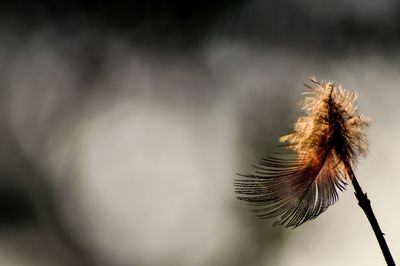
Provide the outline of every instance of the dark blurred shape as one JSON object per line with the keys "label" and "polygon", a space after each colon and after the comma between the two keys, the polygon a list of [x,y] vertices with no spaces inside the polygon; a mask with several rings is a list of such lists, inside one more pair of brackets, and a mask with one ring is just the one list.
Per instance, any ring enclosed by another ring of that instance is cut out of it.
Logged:
{"label": "dark blurred shape", "polygon": [[30,225],[33,223],[37,222],[37,214],[33,205],[33,203],[30,197],[26,192],[26,191],[19,187],[5,186],[1,185],[0,188],[0,229],[4,227],[14,227],[26,225]]}
{"label": "dark blurred shape", "polygon": [[0,13],[2,20],[7,21],[23,29],[30,29],[49,24],[58,28],[66,33],[88,27],[92,29],[100,29],[120,33],[125,36],[130,36],[135,39],[141,39],[150,45],[162,39],[184,39],[184,43],[194,43],[204,36],[221,14],[244,2],[243,0],[219,0],[210,2],[197,0],[193,1],[174,0],[170,1],[155,0],[141,1],[95,1],[87,0],[81,1],[73,0],[71,1],[3,1],[0,5]]}
{"label": "dark blurred shape", "polygon": [[[212,2],[196,0],[192,1],[175,0],[169,1],[154,0],[144,1],[77,1],[8,1],[0,3],[0,21],[22,30],[29,31],[49,25],[66,35],[86,29],[103,34],[115,33],[132,41],[137,45],[153,48],[174,48],[197,47],[211,37],[226,37],[293,48],[340,51],[361,46],[393,48],[400,42],[400,3],[389,0],[384,1],[380,11],[373,12],[374,6],[370,3],[362,4],[370,8],[361,8],[361,4],[355,0],[339,5],[329,2],[325,8],[313,0],[309,0],[302,4],[294,0],[270,1],[217,0]],[[389,9],[390,13],[384,11]]]}
{"label": "dark blurred shape", "polygon": [[[231,16],[226,20],[235,21],[234,27],[226,27],[226,31],[240,39],[244,39],[253,43],[261,43],[290,49],[301,50],[347,52],[352,49],[361,47],[374,48],[396,48],[400,39],[400,23],[398,14],[400,14],[400,4],[389,0],[385,2],[390,14],[379,15],[369,14],[360,15],[360,5],[355,0],[348,1],[347,5],[355,5],[355,9],[347,10],[345,2],[341,4],[322,5],[316,1],[311,0],[306,3],[290,0],[285,0],[277,2],[253,0],[246,9],[241,10],[236,14]],[[367,7],[370,3],[364,3]],[[310,8],[315,6],[319,8]]]}
{"label": "dark blurred shape", "polygon": [[135,25],[142,21],[150,21],[162,19],[169,20],[182,27],[189,27],[194,25],[203,26],[212,21],[222,12],[243,1],[244,0],[235,0],[231,1],[225,0],[219,0],[210,2],[197,0],[191,1],[176,0],[168,1],[157,0],[139,1],[97,1],[85,0],[81,1],[77,0],[65,1],[47,1],[3,1],[1,12],[4,14],[10,14],[27,19],[36,19],[39,21],[45,19],[60,21],[64,19],[72,18],[92,20],[97,20],[123,27]]}

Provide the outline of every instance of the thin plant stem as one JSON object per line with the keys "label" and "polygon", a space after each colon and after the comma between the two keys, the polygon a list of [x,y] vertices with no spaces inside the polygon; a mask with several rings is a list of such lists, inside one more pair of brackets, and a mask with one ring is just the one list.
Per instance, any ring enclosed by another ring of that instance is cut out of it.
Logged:
{"label": "thin plant stem", "polygon": [[372,209],[370,200],[368,199],[367,194],[363,192],[351,168],[350,167],[349,173],[352,177],[352,183],[355,190],[355,195],[358,200],[358,204],[362,209],[367,217],[375,234],[385,259],[388,266],[395,266],[395,263],[388,246],[384,237],[384,233],[381,230],[377,220]]}

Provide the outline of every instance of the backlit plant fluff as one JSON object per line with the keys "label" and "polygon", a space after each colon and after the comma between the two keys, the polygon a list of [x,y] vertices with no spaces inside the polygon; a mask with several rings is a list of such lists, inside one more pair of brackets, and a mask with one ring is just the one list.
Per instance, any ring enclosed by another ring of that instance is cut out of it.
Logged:
{"label": "backlit plant fluff", "polygon": [[281,137],[279,141],[285,144],[284,152],[276,153],[262,160],[256,165],[254,174],[240,175],[242,177],[235,181],[235,191],[240,199],[253,206],[253,211],[261,218],[280,217],[274,224],[294,228],[317,217],[338,200],[338,190],[344,190],[353,177],[352,169],[356,164],[359,158],[367,154],[368,146],[366,136],[362,130],[368,125],[369,119],[357,113],[357,92],[346,90],[339,85],[329,82],[312,80],[312,86],[306,85],[305,99],[300,103],[306,115],[300,117],[294,125],[294,133]]}

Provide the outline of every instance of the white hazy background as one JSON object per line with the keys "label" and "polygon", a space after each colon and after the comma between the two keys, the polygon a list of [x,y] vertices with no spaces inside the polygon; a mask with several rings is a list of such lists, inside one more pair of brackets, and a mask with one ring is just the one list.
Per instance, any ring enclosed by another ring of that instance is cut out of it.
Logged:
{"label": "white hazy background", "polygon": [[[314,53],[214,37],[193,51],[171,54],[140,48],[115,36],[80,35],[65,37],[48,27],[28,36],[13,36],[5,29],[0,35],[2,130],[11,135],[23,156],[31,162],[51,191],[52,211],[40,204],[41,191],[37,186],[24,186],[40,203],[36,206],[51,226],[41,224],[19,228],[0,228],[0,264],[12,266],[39,265],[267,265],[385,265],[379,246],[364,214],[358,206],[351,187],[340,195],[340,200],[317,219],[294,230],[272,227],[270,220],[258,221],[242,203],[234,198],[233,185],[234,173],[251,171],[251,165],[268,152],[268,147],[276,143],[279,136],[288,133],[300,112],[298,102],[302,96],[303,84],[311,76],[340,83],[346,88],[359,90],[359,112],[373,118],[368,133],[371,153],[359,165],[355,172],[363,188],[367,193],[395,260],[400,261],[400,200],[398,194],[400,183],[400,167],[397,154],[400,149],[400,104],[400,49],[388,53],[375,49],[362,49],[341,55],[319,52]],[[97,41],[103,42],[94,64],[88,64],[78,45]],[[371,11],[375,17],[386,12],[384,7],[355,12],[362,19]],[[24,176],[16,184],[35,182],[34,177]],[[10,158],[10,150],[3,149],[2,158]],[[55,212],[58,222],[52,225],[54,217],[46,213]]]}

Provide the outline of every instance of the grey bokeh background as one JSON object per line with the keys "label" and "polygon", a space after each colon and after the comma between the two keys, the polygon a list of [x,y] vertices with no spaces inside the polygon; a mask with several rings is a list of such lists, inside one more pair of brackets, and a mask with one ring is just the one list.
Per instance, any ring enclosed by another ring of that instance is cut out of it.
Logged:
{"label": "grey bokeh background", "polygon": [[362,1],[278,1],[217,1],[213,3],[172,1],[168,4],[154,0],[127,4],[121,0],[113,3],[82,1],[5,2],[0,13],[0,103],[0,159],[0,265],[318,265],[384,265],[384,260],[368,222],[357,205],[351,187],[325,214],[293,231],[271,226],[272,220],[257,220],[243,204],[235,199],[232,183],[236,172],[251,171],[251,165],[267,153],[280,135],[288,133],[299,112],[298,102],[301,98],[302,84],[311,76],[337,82],[350,89],[358,89],[360,96],[360,112],[373,118],[368,133],[371,146],[369,156],[355,169],[361,184],[368,193],[395,259],[400,260],[400,233],[398,226],[400,203],[398,196],[400,169],[397,156],[400,109],[399,105],[400,37],[399,4],[393,0],[366,3]]}

